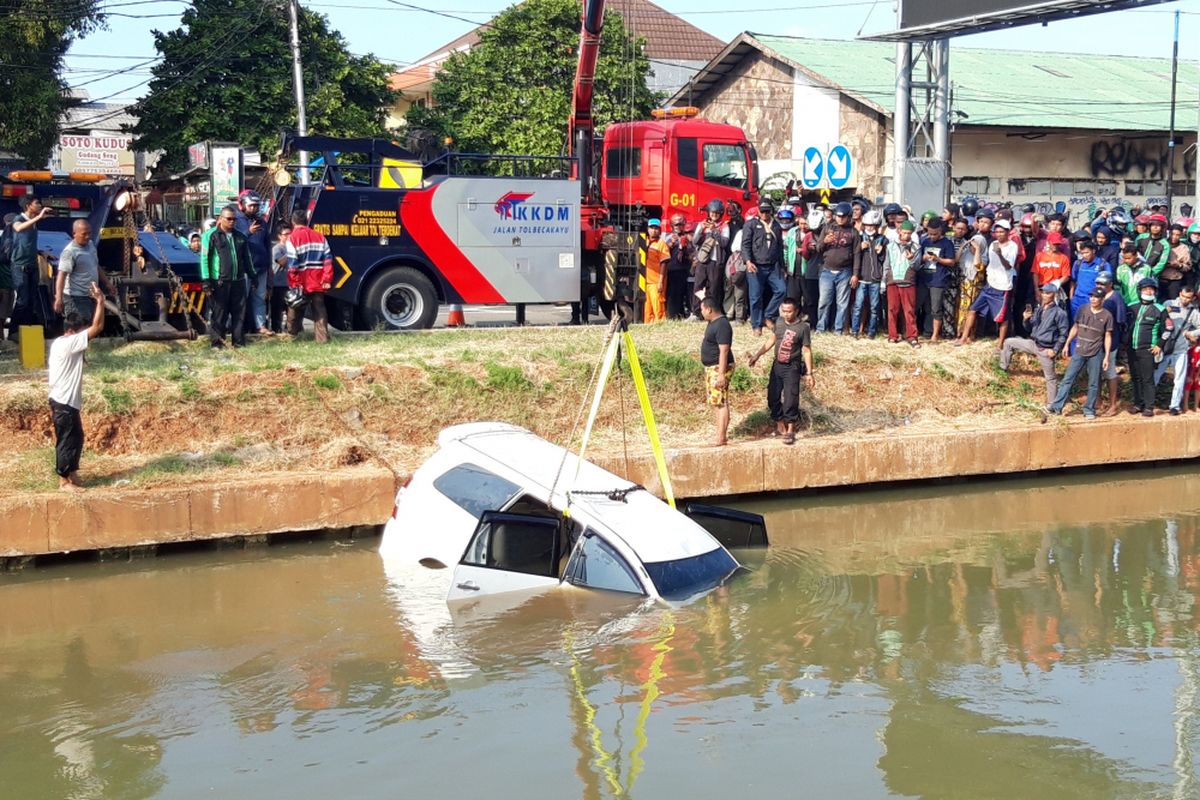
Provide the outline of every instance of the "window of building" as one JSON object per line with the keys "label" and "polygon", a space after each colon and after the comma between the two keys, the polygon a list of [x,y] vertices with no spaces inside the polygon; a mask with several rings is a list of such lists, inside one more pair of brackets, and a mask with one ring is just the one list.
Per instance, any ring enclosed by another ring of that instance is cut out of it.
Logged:
{"label": "window of building", "polygon": [[1028,196],[1047,196],[1051,194],[1051,180],[1042,178],[1025,178],[1023,179],[1010,179],[1008,182],[1010,194]]}
{"label": "window of building", "polygon": [[1074,194],[1074,181],[1070,180],[1055,180],[1051,182],[1051,194],[1056,197],[1062,197]]}
{"label": "window of building", "polygon": [[681,138],[676,141],[676,165],[679,176],[694,178],[699,178],[698,149],[698,141],[694,138]]}
{"label": "window of building", "polygon": [[639,177],[641,173],[641,149],[634,147],[628,148],[615,148],[607,152],[605,163],[605,177],[614,179]]}
{"label": "window of building", "polygon": [[519,487],[511,482],[482,468],[472,464],[462,464],[452,468],[434,480],[433,487],[477,519],[486,511],[499,509],[519,492]]}

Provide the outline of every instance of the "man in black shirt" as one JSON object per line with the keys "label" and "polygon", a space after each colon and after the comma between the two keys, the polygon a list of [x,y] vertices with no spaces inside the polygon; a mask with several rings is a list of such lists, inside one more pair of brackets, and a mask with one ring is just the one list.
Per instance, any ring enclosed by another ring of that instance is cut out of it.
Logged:
{"label": "man in black shirt", "polygon": [[725,316],[720,299],[707,295],[701,302],[702,316],[707,323],[700,350],[701,362],[705,368],[707,404],[715,409],[715,419],[717,427],[717,435],[712,444],[719,447],[727,444],[727,433],[730,417],[727,392],[730,375],[734,368],[734,358],[732,350],[733,333],[731,324]]}
{"label": "man in black shirt", "polygon": [[776,423],[776,433],[783,435],[783,442],[789,445],[795,443],[795,427],[799,417],[799,397],[801,378],[811,391],[814,384],[810,326],[800,319],[797,300],[785,297],[780,308],[781,318],[760,350],[749,357],[749,364],[752,368],[759,358],[774,347],[775,355],[770,374],[767,392],[768,407],[772,418]]}

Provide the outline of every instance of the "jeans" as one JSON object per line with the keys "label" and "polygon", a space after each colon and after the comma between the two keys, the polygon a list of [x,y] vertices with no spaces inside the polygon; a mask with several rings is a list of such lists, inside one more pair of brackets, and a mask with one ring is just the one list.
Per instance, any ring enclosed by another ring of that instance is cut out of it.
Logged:
{"label": "jeans", "polygon": [[747,281],[749,285],[750,303],[750,319],[752,328],[757,330],[763,327],[764,319],[775,320],[786,291],[786,283],[780,270],[771,265],[760,265],[754,273],[747,273]]}
{"label": "jeans", "polygon": [[1049,407],[1054,413],[1060,413],[1065,405],[1074,383],[1079,374],[1086,365],[1088,379],[1086,400],[1083,410],[1085,416],[1094,417],[1097,398],[1099,393],[1101,365],[1103,361],[1104,355],[1102,351],[1091,357],[1084,357],[1077,354],[1072,357],[1060,382],[1058,392],[1056,397]]}
{"label": "jeans", "polygon": [[880,302],[881,284],[860,282],[857,288],[857,298],[853,309],[851,325],[851,330],[856,333],[860,330],[863,308],[869,304],[869,315],[867,319],[867,335],[872,336],[876,335],[878,323]]}
{"label": "jeans", "polygon": [[1029,338],[1013,337],[1005,340],[1000,357],[1000,365],[1006,372],[1010,365],[1013,353],[1018,352],[1026,353],[1036,357],[1042,369],[1046,385],[1046,391],[1047,403],[1052,403],[1057,395],[1057,383],[1054,359],[1048,356]]}
{"label": "jeans", "polygon": [[254,326],[252,332],[257,332],[267,328],[269,320],[267,301],[267,287],[271,278],[269,269],[264,269],[259,274],[250,284],[249,307]]}
{"label": "jeans", "polygon": [[1172,367],[1174,378],[1173,388],[1169,407],[1176,410],[1181,408],[1187,382],[1188,362],[1188,349],[1185,345],[1181,351],[1163,357],[1162,361],[1156,367],[1153,378],[1155,386],[1160,382],[1168,367]]}
{"label": "jeans", "polygon": [[836,297],[836,309],[834,331],[840,334],[843,330],[849,305],[850,293],[849,283],[851,275],[851,269],[830,270],[822,269],[819,279],[819,296],[816,332],[825,332],[827,328],[829,310]]}

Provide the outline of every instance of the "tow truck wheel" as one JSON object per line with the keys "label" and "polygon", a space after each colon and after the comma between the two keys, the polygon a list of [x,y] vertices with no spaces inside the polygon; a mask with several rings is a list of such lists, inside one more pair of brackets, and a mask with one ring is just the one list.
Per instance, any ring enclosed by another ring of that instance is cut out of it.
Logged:
{"label": "tow truck wheel", "polygon": [[422,329],[431,327],[438,313],[438,300],[433,284],[424,274],[410,267],[391,267],[374,280],[367,291],[363,308],[364,321],[369,328],[382,327],[388,329]]}

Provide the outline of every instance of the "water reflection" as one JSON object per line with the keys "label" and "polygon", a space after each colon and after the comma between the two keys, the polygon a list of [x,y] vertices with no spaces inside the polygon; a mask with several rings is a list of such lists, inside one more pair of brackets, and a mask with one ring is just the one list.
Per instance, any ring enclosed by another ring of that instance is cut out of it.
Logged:
{"label": "water reflection", "polygon": [[1015,483],[763,502],[774,544],[768,552],[746,555],[752,573],[691,605],[669,610],[615,595],[569,590],[448,607],[408,578],[387,575],[370,547],[299,546],[120,565],[89,565],[4,577],[0,589],[0,769],[8,797],[327,796],[361,786],[361,794],[480,793],[493,797],[602,797],[793,793],[863,797],[1196,797],[1200,524],[1172,498],[1191,496],[1196,477],[1140,473],[1131,480]]}

